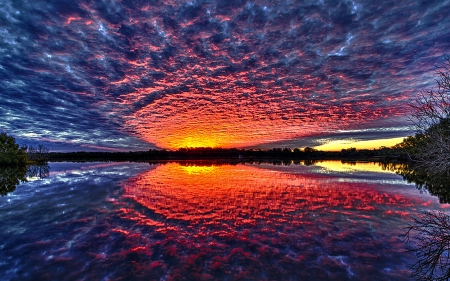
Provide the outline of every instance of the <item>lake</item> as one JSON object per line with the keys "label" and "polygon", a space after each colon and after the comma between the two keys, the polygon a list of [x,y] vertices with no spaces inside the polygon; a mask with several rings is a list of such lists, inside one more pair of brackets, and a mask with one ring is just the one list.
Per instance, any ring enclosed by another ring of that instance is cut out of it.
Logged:
{"label": "lake", "polygon": [[50,163],[49,175],[41,179],[36,176],[17,186],[15,190],[0,198],[0,274],[2,280],[410,280],[409,266],[415,261],[415,257],[406,251],[404,240],[405,227],[424,210],[441,210],[448,213],[449,204],[440,204],[438,198],[418,189],[393,172],[385,170],[377,163],[344,164],[339,161],[324,161],[309,165],[237,164],[194,162],[171,162],[158,164],[138,163]]}

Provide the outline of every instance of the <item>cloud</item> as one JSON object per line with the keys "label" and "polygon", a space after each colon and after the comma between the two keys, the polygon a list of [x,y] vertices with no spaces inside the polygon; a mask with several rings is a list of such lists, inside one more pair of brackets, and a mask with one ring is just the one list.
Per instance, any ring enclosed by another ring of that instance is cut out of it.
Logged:
{"label": "cloud", "polygon": [[398,129],[407,125],[408,102],[417,92],[434,86],[434,67],[443,62],[443,56],[450,47],[449,19],[450,1],[380,3],[376,1],[298,1],[271,2],[261,1],[125,1],[74,1],[63,4],[59,1],[35,1],[31,3],[4,0],[0,12],[0,76],[0,128],[26,141],[50,140],[50,144],[71,144],[82,149],[82,145],[128,150],[196,145],[254,147],[281,144],[299,144],[340,135],[342,131],[353,131],[358,138],[369,138],[364,130],[371,130],[370,138],[384,138],[410,133]]}

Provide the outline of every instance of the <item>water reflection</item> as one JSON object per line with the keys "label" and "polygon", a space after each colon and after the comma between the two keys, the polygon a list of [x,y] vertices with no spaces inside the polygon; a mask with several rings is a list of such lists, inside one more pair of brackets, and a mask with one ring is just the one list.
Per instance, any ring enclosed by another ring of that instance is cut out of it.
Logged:
{"label": "water reflection", "polygon": [[18,167],[0,167],[0,196],[4,196],[9,193],[14,191],[19,184],[26,181],[26,177],[27,169],[25,166],[20,166]]}
{"label": "water reflection", "polygon": [[313,165],[319,166],[331,171],[340,172],[353,172],[357,171],[362,172],[387,173],[394,173],[394,172],[386,168],[382,163],[378,162],[357,162],[335,161],[316,161]]}
{"label": "water reflection", "polygon": [[29,178],[43,179],[49,176],[50,170],[50,168],[48,164],[44,164],[42,165],[31,165],[27,167],[27,178],[31,179]]}
{"label": "water reflection", "polygon": [[408,280],[408,266],[415,257],[406,253],[403,241],[404,227],[422,209],[443,209],[437,199],[427,194],[420,194],[414,186],[401,181],[401,177],[390,171],[342,168],[352,165],[321,162],[310,165],[276,165],[264,164],[170,163],[154,165],[134,163],[97,163],[85,164],[65,163],[51,164],[51,174],[44,180],[25,183],[11,196],[0,198],[0,247],[3,261],[0,265],[0,274],[7,280],[360,280]]}
{"label": "water reflection", "polygon": [[0,195],[4,196],[14,191],[19,184],[26,182],[31,178],[35,178],[42,179],[49,175],[49,168],[48,163],[44,165],[17,166],[9,167],[0,167]]}
{"label": "water reflection", "polygon": [[[177,163],[162,165],[129,180],[125,184],[125,197],[134,200],[151,212],[151,216],[128,210],[126,216],[142,224],[154,226],[162,244],[151,244],[148,250],[158,248],[161,255],[157,262],[161,267],[174,269],[172,277],[188,276],[194,280],[203,274],[217,278],[229,275],[246,279],[277,279],[281,276],[286,276],[290,279],[359,279],[365,276],[384,276],[380,279],[407,279],[405,264],[402,269],[403,234],[402,221],[406,220],[419,209],[430,204],[392,185],[371,184],[354,177],[357,181],[342,182],[342,171],[348,172],[348,165],[337,162],[322,162],[309,169],[303,166],[275,167],[267,164],[259,165],[184,166]],[[366,177],[396,177],[392,172],[384,170],[378,165],[367,164],[351,171],[365,172]],[[330,169],[339,173],[329,173]]]}
{"label": "water reflection", "polygon": [[262,169],[256,166],[244,165],[232,166],[228,165],[216,166],[183,166],[176,163],[171,163],[159,166],[155,169],[130,180],[125,187],[126,194],[141,204],[168,219],[176,219],[185,220],[191,223],[207,220],[209,224],[221,224],[231,221],[235,224],[254,224],[261,218],[265,224],[267,219],[274,223],[281,223],[293,215],[298,218],[299,214],[314,210],[344,209],[358,211],[370,210],[374,209],[374,205],[383,205],[391,211],[390,205],[396,206],[396,202],[403,199],[383,194],[365,185],[339,182],[330,177],[318,174],[314,175],[292,174],[270,169]]}
{"label": "water reflection", "polygon": [[387,169],[395,172],[400,175],[409,182],[415,183],[416,187],[422,192],[428,192],[433,195],[438,197],[441,203],[450,203],[450,175],[441,174],[439,175],[430,175],[423,169],[412,164],[402,164],[404,163],[397,164],[390,163],[382,165]]}

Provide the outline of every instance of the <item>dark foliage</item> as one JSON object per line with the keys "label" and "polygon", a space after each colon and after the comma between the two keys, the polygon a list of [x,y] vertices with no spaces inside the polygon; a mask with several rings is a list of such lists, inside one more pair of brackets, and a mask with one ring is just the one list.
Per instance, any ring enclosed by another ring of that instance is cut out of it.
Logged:
{"label": "dark foliage", "polygon": [[400,145],[409,156],[413,160],[419,164],[431,174],[450,174],[450,56],[446,56],[446,63],[437,70],[437,80],[438,88],[422,92],[416,98],[414,102],[409,105],[413,108],[412,121],[417,133],[414,137],[409,137]]}
{"label": "dark foliage", "polygon": [[5,133],[0,133],[0,165],[18,165],[25,164],[27,160],[27,157],[25,152],[25,148],[19,146],[15,141],[14,137],[9,136]]}

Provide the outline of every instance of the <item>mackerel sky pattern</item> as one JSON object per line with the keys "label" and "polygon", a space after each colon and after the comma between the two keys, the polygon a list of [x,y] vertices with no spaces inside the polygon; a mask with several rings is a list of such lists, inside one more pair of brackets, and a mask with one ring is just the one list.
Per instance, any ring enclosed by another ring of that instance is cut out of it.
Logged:
{"label": "mackerel sky pattern", "polygon": [[0,130],[12,134],[22,144],[44,143],[52,150],[142,150],[152,148],[174,148],[182,146],[263,147],[292,147],[311,146],[337,139],[366,140],[410,135],[407,103],[420,91],[435,87],[436,67],[444,62],[444,55],[450,53],[450,1],[238,1],[89,0],[71,1],[49,0],[1,0],[0,10]]}

